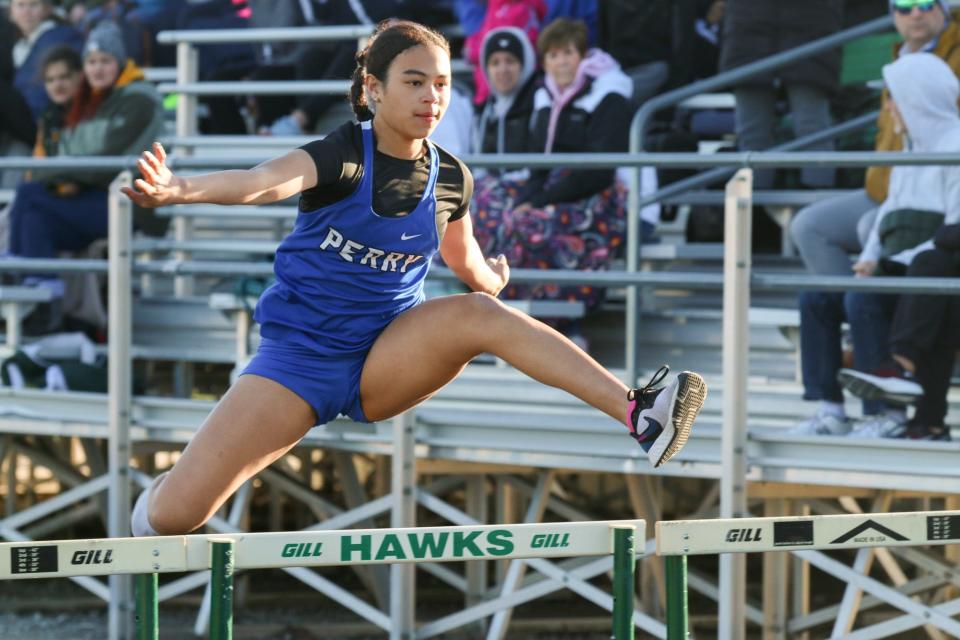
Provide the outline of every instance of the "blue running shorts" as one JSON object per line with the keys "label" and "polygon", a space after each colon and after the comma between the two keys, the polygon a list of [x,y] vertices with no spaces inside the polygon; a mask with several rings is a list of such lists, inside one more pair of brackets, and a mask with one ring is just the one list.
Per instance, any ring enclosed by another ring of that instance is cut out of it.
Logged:
{"label": "blue running shorts", "polygon": [[240,375],[253,374],[275,381],[304,399],[315,411],[318,425],[326,424],[342,414],[357,422],[365,423],[369,422],[362,410],[360,396],[360,380],[367,352],[340,354],[333,356],[319,354],[308,348],[290,341],[262,338],[258,351]]}

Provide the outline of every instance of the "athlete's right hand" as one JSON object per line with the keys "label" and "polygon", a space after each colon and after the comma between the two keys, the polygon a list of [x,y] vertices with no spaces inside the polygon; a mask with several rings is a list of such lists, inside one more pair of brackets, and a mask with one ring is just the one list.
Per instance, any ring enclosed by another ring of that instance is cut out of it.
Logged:
{"label": "athlete's right hand", "polygon": [[495,296],[506,286],[509,280],[510,269],[505,255],[500,254],[495,258],[486,258],[487,265],[500,280],[499,286],[491,294]]}
{"label": "athlete's right hand", "polygon": [[183,179],[174,175],[166,165],[166,154],[160,142],[154,142],[152,151],[144,151],[137,162],[137,166],[142,176],[133,182],[135,188],[125,187],[121,189],[133,202],[142,207],[153,208],[173,203],[181,191]]}

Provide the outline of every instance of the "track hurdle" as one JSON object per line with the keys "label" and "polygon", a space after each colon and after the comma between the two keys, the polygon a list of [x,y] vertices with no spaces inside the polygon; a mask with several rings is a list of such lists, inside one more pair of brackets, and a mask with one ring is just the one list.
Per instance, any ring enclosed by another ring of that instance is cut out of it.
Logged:
{"label": "track hurdle", "polygon": [[[895,589],[853,572],[848,566],[818,552],[865,548],[960,544],[960,511],[932,511],[923,512],[890,513],[672,521],[661,521],[656,524],[657,554],[665,557],[667,592],[667,640],[687,640],[689,633],[687,589],[687,556],[780,551],[789,551],[828,573],[857,581],[857,587],[908,614],[885,624],[891,633],[931,624],[954,637],[960,637],[960,623],[950,616],[960,611],[960,600],[927,607]],[[742,637],[743,631],[719,629],[720,637]]]}
{"label": "track hurdle", "polygon": [[136,574],[136,640],[156,640],[159,634],[157,592],[158,573],[209,570],[211,584],[210,639],[227,640],[233,637],[233,575],[238,570],[253,569],[483,560],[577,557],[613,555],[613,606],[612,637],[616,640],[634,640],[634,580],[636,559],[643,554],[643,544],[636,545],[636,534],[645,530],[644,520],[607,521],[323,531],[72,540],[0,544],[0,580]]}

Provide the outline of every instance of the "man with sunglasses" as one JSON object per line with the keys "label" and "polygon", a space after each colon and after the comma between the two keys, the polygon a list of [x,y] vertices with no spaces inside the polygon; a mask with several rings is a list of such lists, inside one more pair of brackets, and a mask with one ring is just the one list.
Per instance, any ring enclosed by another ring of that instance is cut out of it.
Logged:
{"label": "man with sunglasses", "polygon": [[[807,268],[811,273],[823,275],[848,275],[851,271],[850,255],[859,253],[864,239],[871,226],[877,207],[886,199],[889,181],[890,167],[872,167],[867,170],[864,189],[821,201],[799,211],[791,225],[792,238]],[[895,45],[892,58],[923,51],[932,53],[945,61],[960,77],[960,21],[952,20],[948,0],[891,0],[890,5],[895,26],[904,41]],[[881,152],[902,150],[901,138],[886,108],[882,108],[877,122],[876,151]]]}
{"label": "man with sunglasses", "polygon": [[[890,167],[870,167],[866,174],[865,188],[821,201],[799,211],[791,226],[792,239],[810,273],[826,275],[851,275],[851,254],[859,254],[873,223],[878,208],[888,197]],[[895,26],[902,39],[893,49],[893,59],[920,52],[930,53],[944,60],[956,75],[960,78],[960,21],[950,14],[949,0],[889,0]],[[833,375],[826,375],[820,384],[805,380],[805,399],[820,401],[815,415],[797,425],[795,432],[809,434],[823,433],[842,434],[849,432],[854,425],[845,417],[842,392]],[[843,295],[829,292],[809,292],[800,298],[801,317],[831,319],[828,325],[844,319]],[[884,91],[882,99],[883,106],[877,121],[876,152],[902,151],[902,134],[887,107],[888,93]],[[801,358],[809,364],[809,371],[820,371],[823,361],[839,360],[840,354],[828,354],[816,340],[801,340]]]}

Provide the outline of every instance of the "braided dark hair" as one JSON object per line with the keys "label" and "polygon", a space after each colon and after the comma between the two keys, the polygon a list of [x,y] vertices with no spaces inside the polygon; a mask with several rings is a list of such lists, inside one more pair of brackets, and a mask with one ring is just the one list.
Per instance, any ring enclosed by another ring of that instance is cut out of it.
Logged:
{"label": "braided dark hair", "polygon": [[379,24],[364,49],[356,54],[356,67],[352,77],[352,83],[349,93],[349,100],[356,117],[360,121],[373,119],[373,114],[368,103],[364,88],[365,75],[370,74],[385,84],[387,77],[387,70],[394,59],[401,53],[415,46],[430,45],[438,47],[450,55],[450,47],[446,38],[437,32],[420,24],[410,21],[392,19],[383,21]]}

